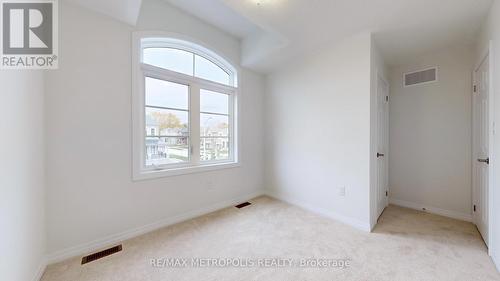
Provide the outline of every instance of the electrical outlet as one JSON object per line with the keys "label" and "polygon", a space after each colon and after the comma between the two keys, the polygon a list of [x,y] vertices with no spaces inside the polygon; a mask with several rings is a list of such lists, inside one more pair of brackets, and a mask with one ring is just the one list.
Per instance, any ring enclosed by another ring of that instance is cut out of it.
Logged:
{"label": "electrical outlet", "polygon": [[342,186],[338,188],[338,195],[344,197],[346,196],[346,190],[345,186]]}

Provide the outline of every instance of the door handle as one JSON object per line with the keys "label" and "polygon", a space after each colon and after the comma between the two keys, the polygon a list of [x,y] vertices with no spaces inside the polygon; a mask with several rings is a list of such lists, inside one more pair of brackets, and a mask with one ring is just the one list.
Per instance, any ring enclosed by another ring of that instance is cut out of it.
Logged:
{"label": "door handle", "polygon": [[385,155],[381,153],[377,153],[377,158],[384,157]]}
{"label": "door handle", "polygon": [[485,163],[489,165],[489,158],[485,158],[487,159],[477,159],[478,162]]}

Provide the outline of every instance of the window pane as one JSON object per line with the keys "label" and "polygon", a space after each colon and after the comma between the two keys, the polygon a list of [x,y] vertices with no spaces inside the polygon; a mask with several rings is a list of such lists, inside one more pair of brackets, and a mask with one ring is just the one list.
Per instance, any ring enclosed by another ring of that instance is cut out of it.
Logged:
{"label": "window pane", "polygon": [[195,72],[194,76],[205,79],[223,84],[228,85],[230,84],[230,77],[228,73],[227,73],[221,68],[209,60],[206,59],[195,54]]}
{"label": "window pane", "polygon": [[[159,109],[146,107],[146,116],[145,120],[146,136],[189,136],[188,115],[189,113],[186,111],[172,110]],[[154,135],[150,134],[154,131]]]}
{"label": "window pane", "polygon": [[148,106],[154,106],[188,110],[189,87],[186,85],[165,81],[148,77],[145,77],[145,104]]}
{"label": "window pane", "polygon": [[200,161],[208,161],[225,160],[229,159],[230,143],[228,138],[201,138],[200,143]]}
{"label": "window pane", "polygon": [[145,165],[149,167],[154,165],[157,166],[169,164],[181,163],[189,161],[188,145],[189,147],[188,137],[146,137],[145,144],[146,144],[145,151]]}
{"label": "window pane", "polygon": [[220,115],[208,114],[200,114],[200,135],[207,137],[219,137],[223,136],[225,137],[229,136],[229,117]]}
{"label": "window pane", "polygon": [[189,52],[181,50],[169,48],[145,48],[143,51],[143,62],[147,64],[182,73],[192,76],[194,72],[193,71],[193,54]]}
{"label": "window pane", "polygon": [[148,166],[181,163],[189,161],[189,112],[187,111],[152,108],[146,106],[145,111],[145,165]]}
{"label": "window pane", "polygon": [[228,114],[229,112],[229,95],[210,91],[201,89],[200,94],[200,108],[201,112],[213,113]]}

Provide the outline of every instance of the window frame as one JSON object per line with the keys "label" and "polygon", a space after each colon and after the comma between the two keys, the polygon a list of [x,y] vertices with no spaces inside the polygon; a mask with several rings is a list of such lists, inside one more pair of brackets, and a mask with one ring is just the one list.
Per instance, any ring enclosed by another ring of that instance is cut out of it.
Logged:
{"label": "window frame", "polygon": [[[143,62],[143,54],[142,49],[151,48],[166,48],[175,49],[188,52],[193,54],[193,77],[208,81],[208,80],[201,78],[195,76],[196,70],[196,61],[195,56],[199,56],[204,58],[213,63],[229,75],[229,84],[226,86],[237,88],[237,70],[224,59],[219,56],[214,52],[200,45],[183,40],[170,37],[149,36],[140,38],[140,62]],[[148,41],[142,42],[143,39]],[[219,84],[221,83],[213,82]]]}
{"label": "window frame", "polygon": [[[173,38],[169,35],[154,33],[134,32],[133,37],[133,43],[132,82],[133,86],[132,101],[132,142],[133,180],[141,180],[216,170],[219,169],[232,168],[240,166],[239,157],[238,118],[237,114],[239,110],[237,80],[237,72],[228,62],[218,57],[214,57],[215,53],[195,43],[191,43],[181,39]],[[188,95],[189,125],[188,148],[189,162],[147,167],[145,161],[145,139],[146,135],[145,126],[145,81],[146,77],[157,79],[174,83],[183,84],[189,87]],[[200,131],[200,93],[201,89],[228,95],[229,99],[229,159],[209,161],[200,161],[201,156],[200,149],[201,136]],[[230,79],[234,86],[230,86],[147,64],[142,62],[143,49],[151,47],[159,48],[163,47],[181,49],[203,57],[213,62],[225,71],[230,71]],[[152,45],[148,38],[152,38],[158,45]],[[142,43],[144,39],[148,40],[147,44]]]}

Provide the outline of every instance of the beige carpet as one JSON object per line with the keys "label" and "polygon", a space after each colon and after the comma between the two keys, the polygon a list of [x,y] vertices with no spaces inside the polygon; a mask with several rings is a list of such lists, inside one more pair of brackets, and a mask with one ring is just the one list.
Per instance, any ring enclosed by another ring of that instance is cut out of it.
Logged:
{"label": "beige carpet", "polygon": [[[273,199],[263,197],[252,200],[253,205],[242,209],[229,208],[195,219],[156,231],[124,242],[122,252],[85,265],[80,265],[81,257],[49,266],[42,281],[99,281],[156,280],[160,281],[195,280],[301,280],[460,280],[500,280],[500,276],[487,255],[486,248],[473,224],[393,206],[387,208],[373,234],[365,233],[343,224]],[[188,262],[186,268],[172,268],[159,259],[155,268],[151,264],[151,259],[187,258]],[[328,267],[319,267],[311,262],[307,268],[300,265],[307,258],[321,259]],[[333,267],[338,260],[349,259],[349,266],[344,268]],[[237,264],[241,266],[224,267],[224,258],[236,258],[227,263]],[[203,259],[212,259],[220,267],[209,267],[210,263]],[[206,267],[194,267],[193,260]],[[286,259],[291,261],[276,264]],[[244,261],[247,267],[241,268]]]}

